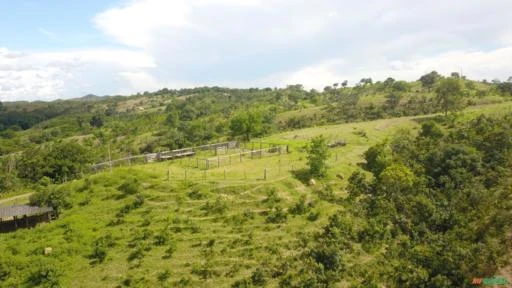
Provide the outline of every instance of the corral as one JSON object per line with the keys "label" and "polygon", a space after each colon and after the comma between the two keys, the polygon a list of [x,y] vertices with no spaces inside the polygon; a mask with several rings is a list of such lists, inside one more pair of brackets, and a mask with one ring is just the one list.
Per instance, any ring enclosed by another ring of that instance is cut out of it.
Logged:
{"label": "corral", "polygon": [[131,165],[137,163],[147,163],[159,161],[164,161],[188,158],[186,165],[191,167],[206,170],[230,165],[234,161],[242,162],[246,159],[253,159],[279,155],[283,153],[288,153],[288,145],[272,144],[274,143],[255,142],[243,143],[236,141],[216,143],[167,151],[131,156],[119,159],[104,162],[92,165],[92,170],[96,172],[113,167]]}

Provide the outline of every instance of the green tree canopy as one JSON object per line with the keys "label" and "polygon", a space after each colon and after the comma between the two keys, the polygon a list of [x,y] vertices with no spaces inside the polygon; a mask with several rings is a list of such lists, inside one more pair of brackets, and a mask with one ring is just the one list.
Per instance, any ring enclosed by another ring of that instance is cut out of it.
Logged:
{"label": "green tree canopy", "polygon": [[242,136],[245,141],[250,141],[251,137],[260,135],[262,131],[263,117],[260,111],[253,110],[251,111],[246,111],[238,114],[233,117],[230,122],[230,128],[232,136]]}
{"label": "green tree canopy", "polygon": [[307,161],[309,168],[310,176],[315,177],[322,177],[326,176],[327,172],[327,164],[326,162],[330,154],[328,148],[327,141],[322,135],[311,139],[310,143],[306,146],[307,154]]}
{"label": "green tree canopy", "polygon": [[435,84],[441,77],[436,71],[433,71],[420,77],[419,81],[421,82],[423,87],[427,88],[429,93]]}
{"label": "green tree canopy", "polygon": [[450,111],[456,111],[461,108],[462,104],[463,97],[463,89],[462,84],[460,79],[452,77],[440,80],[439,86],[436,89],[436,99],[444,111],[445,115]]}

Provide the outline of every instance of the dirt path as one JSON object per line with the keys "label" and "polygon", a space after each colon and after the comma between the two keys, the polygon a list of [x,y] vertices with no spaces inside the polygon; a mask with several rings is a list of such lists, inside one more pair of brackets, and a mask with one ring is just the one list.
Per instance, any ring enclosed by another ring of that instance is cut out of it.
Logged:
{"label": "dirt path", "polygon": [[34,193],[30,192],[32,193],[28,193],[11,197],[3,199],[0,200],[0,204],[1,204],[9,202],[20,199],[25,198],[31,197],[30,196]]}

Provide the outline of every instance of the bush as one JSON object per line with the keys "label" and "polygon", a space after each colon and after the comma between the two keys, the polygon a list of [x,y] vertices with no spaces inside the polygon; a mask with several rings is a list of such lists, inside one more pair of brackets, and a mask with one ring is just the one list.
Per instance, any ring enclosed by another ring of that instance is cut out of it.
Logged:
{"label": "bush", "polygon": [[281,200],[277,193],[277,189],[273,187],[267,191],[267,197],[261,201],[263,203],[270,207],[273,207],[278,204]]}
{"label": "bush", "polygon": [[102,263],[103,263],[106,258],[108,253],[108,249],[113,247],[115,246],[115,242],[111,234],[107,234],[107,235],[97,238],[93,243],[93,250],[90,256],[88,257],[92,260],[91,264]]}
{"label": "bush", "polygon": [[118,188],[118,190],[127,195],[132,195],[136,194],[140,192],[140,185],[137,179],[129,179],[122,183]]}
{"label": "bush", "polygon": [[206,211],[207,214],[224,214],[227,209],[227,205],[219,198],[218,197],[214,203],[207,201],[201,208],[201,210]]}
{"label": "bush", "polygon": [[305,195],[302,195],[297,203],[292,206],[289,210],[291,214],[296,215],[302,215],[308,212],[311,208],[311,203],[306,203],[306,199]]}
{"label": "bush", "polygon": [[266,282],[267,282],[265,278],[265,274],[262,268],[258,267],[251,275],[251,281],[253,285],[258,286],[265,286]]}
{"label": "bush", "polygon": [[53,265],[49,263],[45,262],[39,262],[34,270],[30,274],[27,279],[27,284],[31,286],[56,287],[61,287],[60,280],[62,273]]}
{"label": "bush", "polygon": [[282,223],[286,222],[287,218],[287,213],[279,206],[274,206],[269,213],[266,218],[266,222],[268,223],[272,223],[276,224],[278,223]]}
{"label": "bush", "polygon": [[177,246],[175,241],[170,241],[166,250],[165,249],[165,254],[162,258],[166,259],[170,259],[176,251],[177,250]]}
{"label": "bush", "polygon": [[72,206],[69,200],[69,192],[60,190],[53,186],[49,186],[41,189],[40,191],[36,192],[30,196],[30,205],[39,206],[45,206],[53,208],[56,214],[59,216],[63,209],[68,209],[72,207]]}

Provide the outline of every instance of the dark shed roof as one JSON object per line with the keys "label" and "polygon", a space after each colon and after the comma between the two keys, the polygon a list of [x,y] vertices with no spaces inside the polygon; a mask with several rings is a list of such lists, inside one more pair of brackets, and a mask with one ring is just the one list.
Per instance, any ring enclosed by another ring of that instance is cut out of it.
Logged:
{"label": "dark shed roof", "polygon": [[23,205],[14,205],[16,206],[12,206],[0,207],[0,219],[8,218],[16,216],[18,217],[23,216],[28,216],[47,213],[47,212],[51,212],[54,210],[50,207],[42,207]]}

